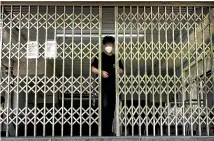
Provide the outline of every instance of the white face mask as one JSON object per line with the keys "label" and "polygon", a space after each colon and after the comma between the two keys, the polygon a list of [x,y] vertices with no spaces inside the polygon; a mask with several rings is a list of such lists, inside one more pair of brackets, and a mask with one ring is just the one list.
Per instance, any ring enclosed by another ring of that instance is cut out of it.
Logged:
{"label": "white face mask", "polygon": [[105,46],[105,50],[107,53],[111,53],[113,49],[111,46],[107,46],[106,48]]}

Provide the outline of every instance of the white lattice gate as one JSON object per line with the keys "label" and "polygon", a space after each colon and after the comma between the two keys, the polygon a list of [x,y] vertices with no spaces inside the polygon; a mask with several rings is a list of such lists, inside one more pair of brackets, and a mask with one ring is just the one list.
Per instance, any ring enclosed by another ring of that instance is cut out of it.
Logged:
{"label": "white lattice gate", "polygon": [[31,5],[22,4],[18,5],[1,5],[1,35],[0,66],[1,70],[0,89],[1,95],[5,97],[6,101],[1,107],[0,115],[1,131],[5,131],[7,136],[84,136],[101,135],[101,94],[101,75],[97,78],[91,71],[91,63],[98,52],[101,60],[102,44],[102,36],[109,35],[115,36],[116,42],[116,61],[121,59],[124,66],[124,74],[115,76],[117,84],[116,91],[116,132],[118,136],[128,135],[147,136],[152,135],[157,136],[192,135],[201,136],[205,135],[209,136],[214,134],[213,110],[214,102],[214,71],[213,54],[214,12],[213,5],[201,6],[190,6],[165,5],[156,6],[140,4],[131,4],[131,6],[120,4],[106,6],[102,4],[88,5],[47,4],[43,6],[35,3]]}

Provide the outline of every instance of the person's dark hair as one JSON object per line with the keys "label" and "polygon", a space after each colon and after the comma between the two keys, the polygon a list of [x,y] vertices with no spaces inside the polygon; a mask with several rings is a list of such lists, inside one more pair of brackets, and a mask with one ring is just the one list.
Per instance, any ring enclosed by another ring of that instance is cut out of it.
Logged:
{"label": "person's dark hair", "polygon": [[115,44],[115,38],[112,36],[105,36],[103,39],[103,45],[111,43],[111,44]]}

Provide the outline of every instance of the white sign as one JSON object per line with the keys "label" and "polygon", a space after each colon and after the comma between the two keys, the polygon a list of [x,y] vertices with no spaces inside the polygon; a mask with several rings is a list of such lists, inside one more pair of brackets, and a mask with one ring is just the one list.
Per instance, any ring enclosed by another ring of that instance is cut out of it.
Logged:
{"label": "white sign", "polygon": [[48,58],[56,58],[57,56],[57,42],[55,41],[46,41],[45,46],[45,57]]}
{"label": "white sign", "polygon": [[29,41],[27,44],[27,58],[39,58],[39,51],[38,42],[36,41]]}

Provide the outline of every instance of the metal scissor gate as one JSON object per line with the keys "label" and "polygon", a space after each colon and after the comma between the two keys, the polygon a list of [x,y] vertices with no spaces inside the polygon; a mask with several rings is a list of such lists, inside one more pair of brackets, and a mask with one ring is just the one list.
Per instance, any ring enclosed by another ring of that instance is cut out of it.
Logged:
{"label": "metal scissor gate", "polygon": [[106,35],[114,35],[116,40],[116,60],[121,59],[124,65],[124,74],[116,76],[117,85],[116,90],[115,131],[118,136],[147,136],[151,135],[158,136],[173,136],[177,135],[190,136],[214,136],[214,45],[214,7],[212,3],[208,4],[200,3],[184,5],[144,4],[131,3],[126,5],[115,3],[104,5],[100,3],[91,5],[86,3],[82,5],[74,4],[51,4],[29,3],[1,5],[1,35],[0,66],[1,70],[0,89],[1,96],[5,97],[5,102],[1,104],[0,116],[1,130],[2,135],[9,136],[86,136],[101,135],[101,89],[101,74],[97,78],[91,71],[91,63],[98,52],[101,60],[102,44],[102,37]]}

